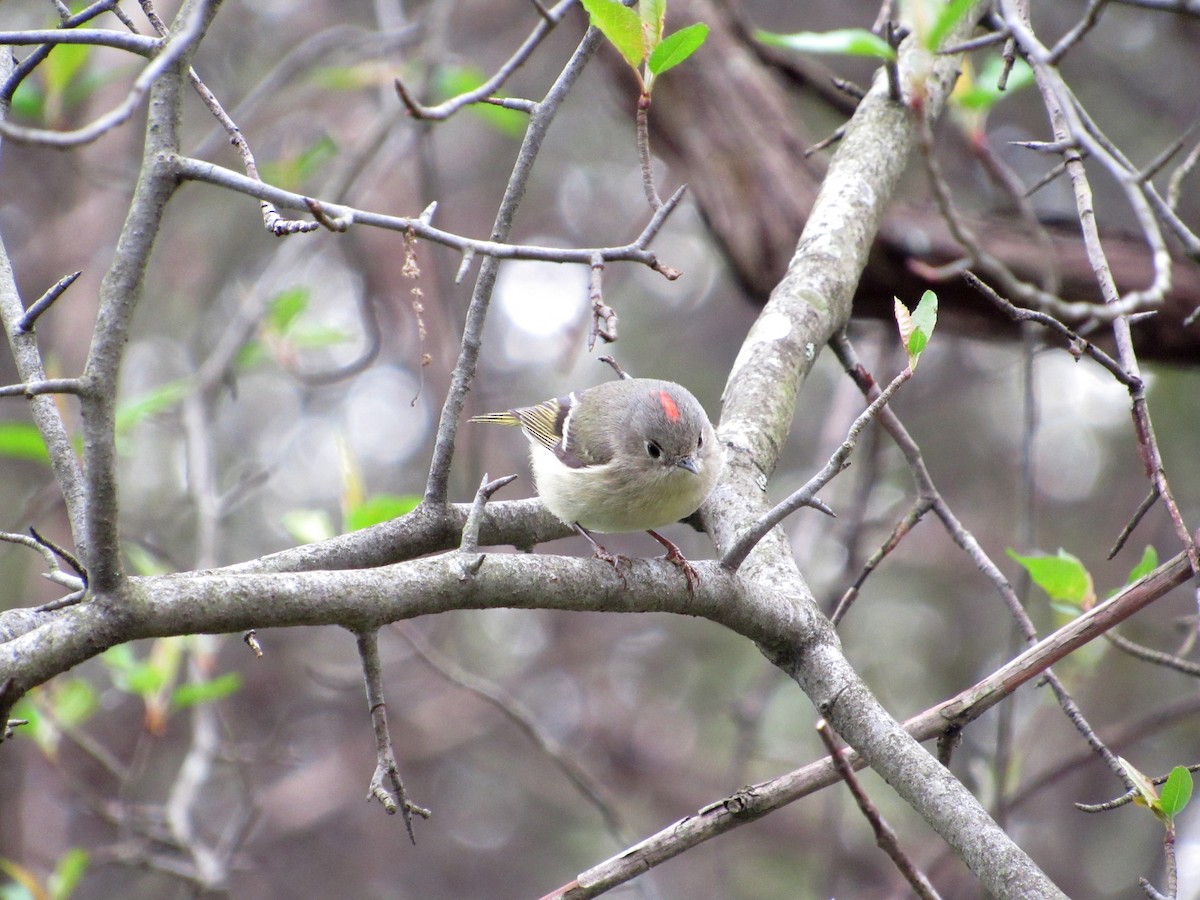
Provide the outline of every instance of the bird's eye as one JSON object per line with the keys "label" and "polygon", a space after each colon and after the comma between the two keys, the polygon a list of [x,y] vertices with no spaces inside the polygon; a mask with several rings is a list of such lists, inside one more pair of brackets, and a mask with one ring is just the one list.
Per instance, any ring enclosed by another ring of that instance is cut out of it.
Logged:
{"label": "bird's eye", "polygon": [[655,441],[646,441],[646,450],[649,456],[654,459],[658,459],[662,453],[661,447]]}
{"label": "bird's eye", "polygon": [[702,449],[704,442],[704,437],[702,432],[698,437],[697,446],[697,450]]}

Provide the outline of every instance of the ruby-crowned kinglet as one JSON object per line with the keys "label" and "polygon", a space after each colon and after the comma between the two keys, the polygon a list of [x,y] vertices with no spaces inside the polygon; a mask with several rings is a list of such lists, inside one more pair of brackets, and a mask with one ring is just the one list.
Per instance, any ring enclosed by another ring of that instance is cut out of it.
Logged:
{"label": "ruby-crowned kinglet", "polygon": [[674,382],[627,377],[531,406],[475,417],[469,421],[520,426],[529,441],[536,489],[549,511],[590,540],[601,558],[618,562],[591,537],[590,531],[610,533],[646,530],[668,549],[667,558],[684,568],[691,589],[696,574],[675,545],[653,530],[685,518],[696,511],[712,490],[723,466],[723,454],[713,427],[700,403],[689,391]]}

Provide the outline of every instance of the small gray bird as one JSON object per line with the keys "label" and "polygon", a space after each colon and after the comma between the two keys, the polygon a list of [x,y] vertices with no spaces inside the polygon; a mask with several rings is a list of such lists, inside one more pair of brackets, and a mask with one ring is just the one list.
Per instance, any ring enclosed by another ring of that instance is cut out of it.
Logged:
{"label": "small gray bird", "polygon": [[684,570],[691,591],[698,582],[696,572],[676,546],[654,530],[695,513],[714,487],[723,465],[723,454],[713,427],[699,401],[681,385],[663,380],[632,378],[605,382],[589,389],[527,407],[473,417],[470,421],[521,427],[530,444],[532,469],[537,490],[549,511],[591,541],[597,555],[618,567],[620,560],[599,545],[590,532],[614,533],[645,530],[668,550],[666,558]]}

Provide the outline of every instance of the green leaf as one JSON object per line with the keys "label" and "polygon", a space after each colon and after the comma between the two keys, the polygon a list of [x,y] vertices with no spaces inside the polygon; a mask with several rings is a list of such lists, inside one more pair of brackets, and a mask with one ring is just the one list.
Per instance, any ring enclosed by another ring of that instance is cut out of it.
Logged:
{"label": "green leaf", "polygon": [[338,345],[347,343],[353,338],[347,331],[333,326],[317,324],[295,326],[288,335],[288,339],[294,347],[301,349],[311,349]]}
{"label": "green leaf", "polygon": [[1158,566],[1158,558],[1157,553],[1154,547],[1148,545],[1144,550],[1142,557],[1138,564],[1131,570],[1128,577],[1127,584],[1132,584],[1147,575]]}
{"label": "green leaf", "polygon": [[96,690],[85,680],[78,678],[72,678],[61,684],[56,685],[51,695],[53,714],[57,721],[68,726],[81,724],[93,714],[98,706],[98,696]]}
{"label": "green leaf", "polygon": [[254,340],[248,342],[239,349],[236,359],[236,369],[245,370],[253,368],[266,362],[271,359],[271,355],[262,341]]}
{"label": "green leaf", "polygon": [[323,510],[300,510],[287,511],[282,517],[282,524],[292,538],[301,543],[313,543],[331,538],[336,535],[332,522],[328,514]]}
{"label": "green leaf", "polygon": [[150,662],[138,660],[129,645],[118,645],[102,653],[101,659],[109,669],[114,684],[118,689],[142,697],[150,696],[160,690],[167,680],[168,674],[164,667],[160,667]]}
{"label": "green leaf", "polygon": [[927,289],[912,314],[912,322],[914,326],[913,336],[909,340],[908,350],[915,366],[916,359],[927,345],[932,336],[937,321],[938,299],[935,293]]}
{"label": "green leaf", "polygon": [[655,48],[648,61],[648,67],[653,74],[659,75],[681,63],[691,56],[705,41],[710,28],[704,23],[696,23],[679,30],[665,38]]}
{"label": "green leaf", "polygon": [[289,157],[279,159],[262,164],[261,168],[263,179],[286,189],[299,190],[316,173],[337,154],[337,144],[330,136],[324,135],[298,153]]}
{"label": "green leaf", "polygon": [[149,417],[173,408],[181,402],[190,389],[190,383],[186,378],[168,382],[137,397],[123,401],[117,405],[115,416],[117,433],[122,434]]}
{"label": "green leaf", "polygon": [[7,421],[9,422],[0,422],[0,456],[49,463],[49,455],[39,431],[32,423]]}
{"label": "green leaf", "polygon": [[1093,581],[1090,574],[1078,558],[1061,549],[1056,556],[1042,555],[1022,556],[1009,548],[1008,555],[1026,569],[1032,580],[1048,594],[1052,600],[1064,602],[1080,608],[1086,608],[1094,599]]}
{"label": "green leaf", "polygon": [[944,39],[955,26],[967,15],[977,0],[950,0],[941,10],[933,25],[924,38],[924,43],[927,50],[934,51],[939,50]]}
{"label": "green leaf", "polygon": [[632,68],[637,70],[646,55],[641,19],[638,12],[622,4],[617,0],[582,0],[582,4],[587,11],[592,25],[601,31],[621,54]]}
{"label": "green leaf", "polygon": [[78,886],[90,862],[90,857],[87,851],[80,848],[71,848],[60,857],[54,871],[48,882],[50,897],[54,900],[68,900]]}
{"label": "green leaf", "polygon": [[347,511],[344,521],[346,531],[356,531],[405,515],[417,507],[421,500],[420,495],[377,494],[366,499]]}
{"label": "green leaf", "polygon": [[1118,756],[1118,762],[1133,785],[1135,790],[1134,803],[1148,808],[1158,816],[1163,812],[1158,792],[1151,779],[1122,757]]}
{"label": "green leaf", "polygon": [[1183,766],[1176,766],[1172,770],[1167,779],[1160,789],[1160,800],[1163,812],[1167,816],[1172,818],[1180,813],[1188,804],[1191,798],[1193,790],[1193,780],[1191,772]]}
{"label": "green leaf", "polygon": [[1021,58],[1016,58],[1003,91],[998,87],[1003,59],[997,55],[988,58],[978,74],[973,80],[971,86],[961,91],[956,90],[952,95],[953,102],[959,107],[973,111],[988,112],[1004,98],[1032,84],[1034,80],[1033,69]]}
{"label": "green leaf", "polygon": [[642,23],[646,41],[645,45],[648,50],[653,51],[663,39],[666,9],[666,0],[640,0],[638,6],[639,16]]}
{"label": "green leaf", "polygon": [[11,112],[16,117],[40,122],[45,120],[45,94],[32,79],[27,78],[22,81],[13,95],[11,103]]}
{"label": "green leaf", "polygon": [[935,293],[927,290],[923,295],[915,310],[910,314],[907,308],[898,298],[894,298],[894,313],[901,341],[909,356],[909,367],[915,369],[920,355],[926,347],[936,326],[937,314],[937,297]]}
{"label": "green leaf", "polygon": [[759,30],[755,34],[756,39],[766,44],[807,53],[826,54],[836,54],[871,57],[886,60],[896,60],[896,51],[884,40],[866,29],[841,29],[825,32],[798,32],[790,34],[781,34]]}
{"label": "green leaf", "polygon": [[65,44],[57,44],[38,69],[49,94],[64,94],[86,63],[93,49],[93,45],[83,44]]}
{"label": "green leaf", "polygon": [[[486,76],[482,69],[471,66],[445,66],[439,70],[437,82],[437,96],[443,100],[474,90],[486,81]],[[519,137],[523,135],[528,122],[527,118],[523,113],[480,101],[467,107],[468,113],[475,116],[496,130],[510,137]]]}
{"label": "green leaf", "polygon": [[137,574],[141,576],[162,575],[168,574],[176,570],[172,569],[166,560],[158,556],[141,546],[131,543],[125,548],[125,553],[129,560],[130,568]]}
{"label": "green leaf", "polygon": [[176,688],[171,695],[172,708],[180,709],[203,703],[213,702],[231,695],[241,688],[243,682],[238,672],[229,672],[207,681],[185,683]]}
{"label": "green leaf", "polygon": [[268,328],[275,333],[284,334],[296,319],[307,309],[311,299],[311,290],[306,286],[301,285],[286,289],[273,296],[269,301],[265,319]]}

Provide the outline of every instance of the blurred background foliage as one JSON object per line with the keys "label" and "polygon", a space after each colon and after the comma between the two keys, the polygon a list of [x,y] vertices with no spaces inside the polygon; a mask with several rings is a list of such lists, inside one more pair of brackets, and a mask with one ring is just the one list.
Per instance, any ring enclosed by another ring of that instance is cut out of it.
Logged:
{"label": "blurred background foliage", "polygon": [[[262,633],[263,660],[234,638],[171,639],[114,651],[38,691],[26,707],[36,725],[2,750],[0,853],[44,881],[75,847],[91,854],[73,897],[187,895],[172,875],[118,862],[135,843],[127,820],[171,799],[202,708],[224,747],[194,814],[202,838],[236,844],[230,896],[537,897],[635,840],[739,788],[820,756],[812,708],[746,641],[700,619],[498,610],[439,616],[382,633],[389,711],[407,789],[435,814],[410,848],[401,825],[363,801],[374,753],[352,636],[329,629]],[[419,277],[406,276],[402,236],[361,228],[276,239],[263,232],[255,200],[192,184],[174,200],[158,241],[123,374],[121,529],[137,570],[164,571],[233,563],[403,512],[419,495],[474,273],[455,285],[456,256],[423,243],[415,251]],[[440,123],[413,123],[393,93],[395,76],[431,101],[461,90],[501,65],[538,19],[531,3],[226,2],[194,65],[249,138],[265,177],[284,187],[378,211],[412,216],[436,199],[440,228],[486,237],[521,136],[520,114],[480,106]],[[1173,556],[1178,542],[1158,509],[1114,562],[1104,554],[1146,492],[1123,389],[1091,363],[1040,347],[1027,365],[1020,342],[942,332],[895,403],[951,505],[1014,582],[1021,570],[1004,552],[1068,549],[1089,566],[1100,594],[1121,584],[1147,544]],[[1017,647],[1009,615],[984,579],[933,521],[922,523],[870,581],[840,629],[848,654],[889,709],[903,718],[973,683]],[[80,279],[37,326],[54,377],[82,370],[97,296],[136,175],[142,137],[133,122],[89,146],[62,154],[6,141],[0,171],[0,226],[26,303],[75,269]],[[1158,875],[1160,832],[1143,810],[1086,818],[1069,805],[1120,793],[1045,693],[1026,687],[1012,704],[1007,821],[1016,837],[1072,897],[1133,897],[1137,875]],[[635,266],[608,265],[604,296],[622,318],[615,356],[632,373],[683,381],[717,418],[724,379],[757,311],[689,200],[654,244],[662,260],[685,273],[677,283]],[[669,898],[888,897],[904,893],[843,791],[829,790],[673,860],[621,894]],[[636,236],[647,218],[631,121],[635,95],[594,62],[554,123],[515,226],[515,242],[613,246]],[[523,262],[503,265],[469,414],[527,404],[610,376],[586,349],[586,270]],[[1171,85],[1195,84],[1196,21],[1114,6],[1063,69],[1127,154],[1148,159],[1195,118],[1195,98]],[[907,507],[913,488],[897,451],[882,440],[824,493],[838,520],[802,510],[786,526],[801,568],[827,612]],[[13,101],[17,120],[65,129],[90,120],[121,97],[138,66],[117,51],[60,46]],[[1181,675],[1145,666],[1098,642],[1060,667],[1089,719],[1106,735],[1196,691]],[[17,399],[0,407],[0,528],[67,538],[57,491]],[[779,499],[804,482],[841,440],[863,401],[827,353],[801,393],[788,452],[768,491]],[[1200,520],[1196,369],[1150,365],[1150,401],[1169,474],[1187,521]],[[431,669],[404,631],[516,700],[606,792],[623,838],[504,713]],[[461,429],[451,496],[468,501],[483,473],[522,475],[501,497],[531,495],[521,436]],[[952,897],[970,896],[974,884],[934,835],[870,776],[865,782],[915,858]],[[1032,184],[1046,163],[1005,143],[1047,136],[1037,97],[1031,91],[1000,104],[982,124],[984,139]],[[761,2],[739,5],[751,22],[782,32],[871,25],[876,4]],[[1200,733],[1192,714],[1134,734],[1116,749],[1150,774],[1192,761]],[[211,540],[202,542],[184,416],[200,397],[223,515]],[[991,806],[997,805],[996,711],[968,729],[953,768]],[[540,97],[582,33],[581,14],[570,16],[504,88],[511,97]],[[0,602],[11,608],[54,599],[35,554],[0,545]],[[1176,648],[1196,624],[1184,591],[1130,622],[1124,633],[1153,647]],[[958,202],[984,216],[998,200],[948,128],[942,130]],[[187,152],[236,168],[237,158],[195,97],[183,125]],[[902,366],[891,329],[865,320],[850,333],[868,364],[885,380]],[[1020,536],[1026,391],[1035,398],[1033,543]],[[1200,896],[1200,824],[1185,815],[1180,827],[1183,896]],[[0,7],[2,28],[49,27],[48,3],[9,0]],[[1035,25],[1055,35],[1082,16],[1084,3],[1035,4]],[[372,344],[372,317],[381,336],[377,359],[357,375],[322,384],[320,375],[359,358]],[[1072,214],[1067,185],[1060,180],[1034,197],[1044,215]],[[1114,186],[1096,184],[1105,225],[1130,222]],[[1044,596],[1029,591],[1028,608],[1042,631],[1060,622]],[[639,556],[658,552],[644,535],[614,537],[611,549]],[[709,541],[679,526],[672,533],[689,556],[709,557]],[[668,76],[677,92],[654,103],[686,103],[691,61]],[[197,374],[231,344],[237,351],[214,383]],[[692,175],[660,162],[655,171],[664,194]],[[836,59],[837,71],[865,83],[871,63]],[[1022,788],[1078,753],[1078,762],[1026,795]],[[538,552],[584,554],[588,548],[570,538]],[[910,200],[927,203],[924,178],[913,176]],[[838,123],[827,112],[811,129],[821,138]]]}

